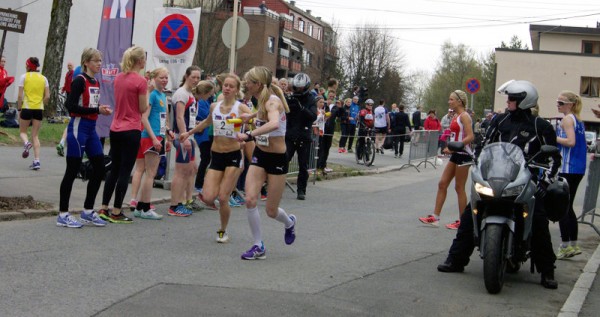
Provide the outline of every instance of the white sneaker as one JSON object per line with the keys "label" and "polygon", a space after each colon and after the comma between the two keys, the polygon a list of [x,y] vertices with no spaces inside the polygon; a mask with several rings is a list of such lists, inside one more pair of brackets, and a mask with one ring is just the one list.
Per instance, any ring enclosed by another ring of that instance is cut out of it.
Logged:
{"label": "white sneaker", "polygon": [[216,241],[219,243],[228,243],[230,240],[228,235],[227,232],[220,230],[218,231],[217,232],[217,236]]}
{"label": "white sneaker", "polygon": [[143,219],[158,220],[162,219],[164,217],[161,215],[156,213],[154,209],[150,209],[147,211],[141,211],[139,217]]}

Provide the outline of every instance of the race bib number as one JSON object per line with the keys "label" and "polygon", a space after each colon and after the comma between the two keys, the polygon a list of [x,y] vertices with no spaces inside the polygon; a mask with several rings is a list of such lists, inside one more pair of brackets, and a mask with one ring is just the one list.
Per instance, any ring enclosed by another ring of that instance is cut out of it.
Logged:
{"label": "race bib number", "polygon": [[456,134],[455,132],[451,132],[450,136],[450,140],[455,141],[456,139]]}
{"label": "race bib number", "polygon": [[98,108],[99,104],[100,94],[100,89],[97,87],[89,87],[89,108]]}
{"label": "race bib number", "polygon": [[189,122],[188,127],[189,129],[193,129],[196,125],[196,123],[197,109],[195,105],[193,105],[189,107]]}
{"label": "race bib number", "polygon": [[269,147],[269,134],[264,134],[255,137],[256,143],[256,144],[267,147],[268,145]]}
{"label": "race bib number", "polygon": [[366,114],[365,116],[365,120],[373,120],[373,115],[369,113],[370,114]]}
{"label": "race bib number", "polygon": [[167,114],[165,113],[160,113],[160,135],[165,135],[166,133],[166,122]]}
{"label": "race bib number", "polygon": [[234,124],[230,123],[229,122],[228,124],[226,120],[213,120],[214,126],[214,135],[217,136],[233,137],[234,133]]}

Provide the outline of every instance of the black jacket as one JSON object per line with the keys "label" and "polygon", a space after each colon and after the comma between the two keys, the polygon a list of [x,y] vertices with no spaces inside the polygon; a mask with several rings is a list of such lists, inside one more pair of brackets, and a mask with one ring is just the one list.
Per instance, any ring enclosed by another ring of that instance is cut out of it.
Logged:
{"label": "black jacket", "polygon": [[290,111],[287,115],[286,138],[287,140],[296,141],[311,141],[311,131],[312,123],[317,119],[317,107],[315,98],[311,92],[300,95],[291,95],[286,98]]}
{"label": "black jacket", "polygon": [[423,125],[421,119],[421,112],[417,110],[412,114],[412,118],[413,124],[414,129],[420,129]]}
{"label": "black jacket", "polygon": [[410,123],[409,119],[408,114],[402,111],[398,112],[391,112],[390,115],[390,127],[393,133],[396,134],[403,134],[406,132],[406,128],[407,126],[410,130]]}
{"label": "black jacket", "polygon": [[[495,116],[486,132],[485,144],[497,142],[505,142],[512,143],[520,147],[524,152],[525,158],[529,159],[534,155],[540,151],[542,145],[557,145],[555,130],[549,122],[532,114],[530,110],[524,110],[518,109],[515,111],[509,111]],[[561,158],[559,153],[556,156],[549,158],[536,157],[535,161],[544,164],[549,164],[551,168],[551,176],[556,175],[561,164]]]}

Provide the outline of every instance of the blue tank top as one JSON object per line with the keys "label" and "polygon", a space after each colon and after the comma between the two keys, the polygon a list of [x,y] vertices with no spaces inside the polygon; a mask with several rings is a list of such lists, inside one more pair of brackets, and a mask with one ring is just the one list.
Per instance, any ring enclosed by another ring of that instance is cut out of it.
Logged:
{"label": "blue tank top", "polygon": [[[575,140],[575,146],[571,147],[568,147],[558,144],[558,149],[559,147],[562,156],[561,173],[570,174],[585,174],[586,168],[586,164],[587,146],[585,136],[585,128],[583,122],[577,120],[573,113],[568,115],[574,120]],[[557,131],[558,137],[567,138],[566,132],[565,132],[559,124]]]}
{"label": "blue tank top", "polygon": [[[166,120],[167,102],[165,94],[155,89],[151,93],[149,98],[150,110],[149,118],[148,119],[153,132],[155,136],[160,136],[164,137],[166,130]],[[145,128],[142,132],[141,136],[144,138],[150,137],[148,133]]]}

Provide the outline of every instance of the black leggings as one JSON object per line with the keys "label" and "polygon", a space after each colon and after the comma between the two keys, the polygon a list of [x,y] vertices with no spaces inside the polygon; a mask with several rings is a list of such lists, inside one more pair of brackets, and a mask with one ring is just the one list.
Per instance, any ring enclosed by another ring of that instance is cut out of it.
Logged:
{"label": "black leggings", "polygon": [[583,178],[584,174],[566,174],[560,173],[559,175],[565,178],[569,184],[570,194],[569,208],[567,214],[564,218],[559,221],[559,225],[561,236],[562,242],[577,241],[578,239],[578,227],[577,218],[573,208],[573,204],[578,187],[579,184]]}
{"label": "black leggings", "polygon": [[209,141],[201,142],[198,146],[200,154],[200,161],[195,181],[195,187],[202,189],[207,169],[211,161],[211,148],[213,140],[213,136],[209,136]]}
{"label": "black leggings", "polygon": [[[67,212],[69,209],[69,202],[71,195],[73,184],[79,171],[82,161],[82,157],[66,157],[66,171],[60,186],[60,197],[59,212]],[[93,209],[96,198],[98,192],[105,173],[104,156],[100,155],[101,156],[90,157],[89,160],[93,168],[93,172],[88,181],[86,197],[84,203],[84,209],[89,210]]]}
{"label": "black leggings", "polygon": [[111,170],[107,174],[103,195],[102,205],[108,205],[112,197],[113,191],[115,192],[114,208],[121,208],[128,186],[130,175],[135,163],[138,150],[140,145],[141,135],[141,131],[137,130],[130,130],[128,131],[116,132],[110,131],[110,142],[111,148],[110,153],[112,161]]}

